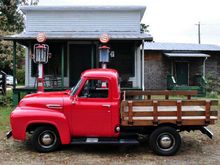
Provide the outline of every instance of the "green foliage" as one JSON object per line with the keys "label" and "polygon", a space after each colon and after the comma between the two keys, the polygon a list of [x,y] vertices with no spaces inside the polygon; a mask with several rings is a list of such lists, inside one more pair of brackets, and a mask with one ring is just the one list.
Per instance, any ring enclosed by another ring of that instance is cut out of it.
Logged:
{"label": "green foliage", "polygon": [[25,82],[25,69],[23,68],[21,69],[17,69],[17,73],[16,73],[18,84],[24,84]]}
{"label": "green foliage", "polygon": [[[23,20],[24,20],[22,12],[18,9],[19,5],[36,5],[38,2],[38,0],[27,0],[0,0],[0,37],[14,34],[22,32],[24,28],[24,25]],[[8,74],[12,74],[12,65],[13,55],[12,57],[13,51],[13,46],[11,41],[0,41],[0,70],[4,71]],[[22,67],[24,63],[24,49],[21,45],[17,45],[16,53],[17,63],[17,68],[22,68]]]}
{"label": "green foliage", "polygon": [[216,75],[213,73],[209,73],[206,78],[207,80],[207,84],[206,89],[209,97],[217,97],[220,93],[220,84],[219,86],[220,82],[220,77],[216,77],[212,75]]}
{"label": "green foliage", "polygon": [[0,107],[0,135],[5,133],[5,132],[10,130],[10,124],[9,124],[10,122],[9,117],[11,112],[13,108],[9,106],[3,106],[5,107]]}
{"label": "green foliage", "polygon": [[148,31],[149,25],[143,24],[145,23],[141,23],[140,26],[140,32],[143,33],[149,33],[149,29]]}
{"label": "green foliage", "polygon": [[0,107],[3,106],[12,106],[13,105],[12,92],[11,90],[6,92],[6,96],[0,95]]}

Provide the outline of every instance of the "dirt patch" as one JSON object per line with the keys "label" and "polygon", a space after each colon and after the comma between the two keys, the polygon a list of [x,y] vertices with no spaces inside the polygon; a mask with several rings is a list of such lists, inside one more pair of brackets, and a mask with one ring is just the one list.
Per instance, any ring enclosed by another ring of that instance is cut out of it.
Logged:
{"label": "dirt patch", "polygon": [[29,141],[23,142],[17,142],[10,139],[6,140],[1,133],[0,138],[0,165],[10,165],[21,164],[36,165],[40,164],[44,165],[59,164],[103,164],[107,165],[114,164],[112,165],[136,164],[161,165],[159,164],[180,165],[184,165],[205,164],[220,165],[220,123],[218,120],[217,124],[209,127],[214,133],[214,138],[211,140],[205,135],[198,131],[188,133],[186,132],[181,133],[182,141],[182,146],[179,152],[174,156],[167,157],[159,156],[155,155],[149,148],[147,144],[143,144],[130,146],[129,145],[123,146],[101,145],[74,145],[62,146],[58,151],[51,153],[44,154],[35,152],[32,148]]}

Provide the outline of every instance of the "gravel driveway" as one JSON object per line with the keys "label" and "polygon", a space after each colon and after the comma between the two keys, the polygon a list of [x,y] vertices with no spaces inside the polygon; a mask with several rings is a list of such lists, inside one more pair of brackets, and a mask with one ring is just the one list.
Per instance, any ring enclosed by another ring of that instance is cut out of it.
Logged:
{"label": "gravel driveway", "polygon": [[31,147],[30,142],[16,142],[11,139],[7,140],[0,134],[0,165],[10,165],[21,164],[36,165],[40,164],[45,165],[60,164],[104,164],[106,165],[111,164],[115,165],[134,164],[134,165],[145,164],[151,165],[170,164],[180,165],[201,164],[220,165],[220,138],[219,121],[218,124],[210,127],[214,133],[215,136],[213,140],[210,140],[206,135],[202,135],[199,131],[188,133],[181,133],[182,139],[182,145],[181,149],[175,156],[165,157],[155,155],[149,148],[147,144],[136,145],[134,146],[129,146],[89,145],[74,145],[64,146],[58,151],[51,153],[44,154],[35,152]]}

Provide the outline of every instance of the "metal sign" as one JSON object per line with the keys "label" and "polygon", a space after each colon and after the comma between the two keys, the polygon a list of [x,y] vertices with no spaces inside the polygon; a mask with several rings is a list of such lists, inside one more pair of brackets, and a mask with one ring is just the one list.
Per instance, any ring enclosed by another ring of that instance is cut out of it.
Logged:
{"label": "metal sign", "polygon": [[105,43],[109,42],[110,38],[110,37],[107,33],[103,33],[100,37],[100,39],[99,39],[101,43]]}
{"label": "metal sign", "polygon": [[46,41],[46,37],[45,33],[41,32],[39,34],[38,32],[37,38],[36,38],[39,43],[42,43]]}

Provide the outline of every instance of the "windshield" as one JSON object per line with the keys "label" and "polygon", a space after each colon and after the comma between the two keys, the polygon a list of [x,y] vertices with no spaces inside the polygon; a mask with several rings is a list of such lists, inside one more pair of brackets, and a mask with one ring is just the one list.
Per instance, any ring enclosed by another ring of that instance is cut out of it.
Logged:
{"label": "windshield", "polygon": [[82,79],[80,79],[77,84],[73,87],[71,89],[71,95],[74,95],[80,86],[80,85],[82,81]]}

